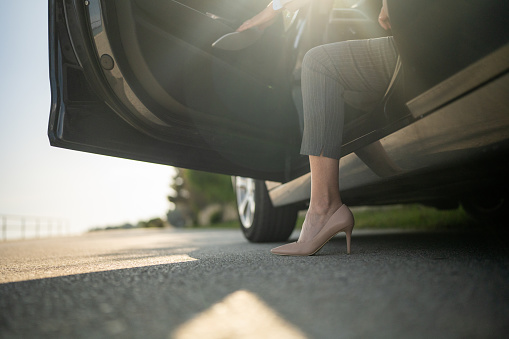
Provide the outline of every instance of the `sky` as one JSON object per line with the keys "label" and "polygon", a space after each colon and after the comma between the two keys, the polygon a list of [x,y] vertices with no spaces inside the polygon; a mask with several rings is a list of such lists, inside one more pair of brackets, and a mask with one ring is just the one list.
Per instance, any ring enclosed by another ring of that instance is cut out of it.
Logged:
{"label": "sky", "polygon": [[0,5],[0,205],[0,215],[10,215],[30,217],[46,217],[63,219],[69,226],[72,233],[79,233],[94,227],[132,223],[158,217],[164,218],[170,206],[167,199],[174,170],[172,167],[128,160],[51,147],[47,135],[50,104],[50,96],[48,58],[48,17],[47,12],[48,2],[43,0],[9,1],[1,0]]}

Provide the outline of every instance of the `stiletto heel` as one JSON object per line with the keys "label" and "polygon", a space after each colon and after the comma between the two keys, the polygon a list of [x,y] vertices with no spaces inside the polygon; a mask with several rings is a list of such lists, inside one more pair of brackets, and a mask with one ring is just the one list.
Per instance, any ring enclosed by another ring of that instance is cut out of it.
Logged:
{"label": "stiletto heel", "polygon": [[314,238],[307,242],[295,242],[280,246],[271,250],[272,254],[296,256],[305,256],[312,255],[319,251],[325,244],[337,234],[345,231],[347,239],[347,253],[350,254],[350,249],[351,235],[354,225],[354,220],[353,215],[347,206],[343,204],[330,218],[325,225]]}
{"label": "stiletto heel", "polygon": [[353,228],[353,224],[352,227],[346,230],[345,231],[346,235],[347,249],[347,254],[350,254],[351,250],[351,236]]}

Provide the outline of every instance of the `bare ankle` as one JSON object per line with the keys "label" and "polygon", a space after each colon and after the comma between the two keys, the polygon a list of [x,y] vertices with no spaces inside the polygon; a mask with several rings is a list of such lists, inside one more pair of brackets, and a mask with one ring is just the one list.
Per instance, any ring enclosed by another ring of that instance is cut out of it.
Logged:
{"label": "bare ankle", "polygon": [[343,204],[341,200],[335,200],[333,201],[323,201],[318,203],[310,204],[309,211],[311,211],[311,213],[321,215],[325,215],[330,214],[331,210],[333,212],[337,210]]}

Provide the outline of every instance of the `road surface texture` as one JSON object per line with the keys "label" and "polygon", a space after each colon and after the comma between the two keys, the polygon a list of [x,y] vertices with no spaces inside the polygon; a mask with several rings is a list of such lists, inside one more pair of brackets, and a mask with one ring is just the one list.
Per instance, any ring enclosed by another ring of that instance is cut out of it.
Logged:
{"label": "road surface texture", "polygon": [[134,230],[102,232],[76,237],[4,242],[0,244],[0,338],[328,338],[509,338],[509,254],[507,234],[473,232],[434,232],[354,231],[351,255],[346,255],[345,237],[337,236],[316,255],[309,257],[281,257],[268,253],[275,244],[249,244],[237,230]]}

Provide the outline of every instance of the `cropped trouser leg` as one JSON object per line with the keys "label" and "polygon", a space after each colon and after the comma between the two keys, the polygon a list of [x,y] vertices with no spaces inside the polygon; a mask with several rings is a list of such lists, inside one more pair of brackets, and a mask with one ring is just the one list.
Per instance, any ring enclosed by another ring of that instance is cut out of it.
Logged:
{"label": "cropped trouser leg", "polygon": [[373,39],[348,41],[319,46],[308,51],[304,58],[302,68],[302,89],[304,109],[304,129],[301,147],[301,153],[305,155],[323,156],[336,159],[341,158],[341,147],[343,134],[345,103],[364,111],[370,111],[377,105],[382,98],[393,74],[397,59],[397,54],[392,37]]}

